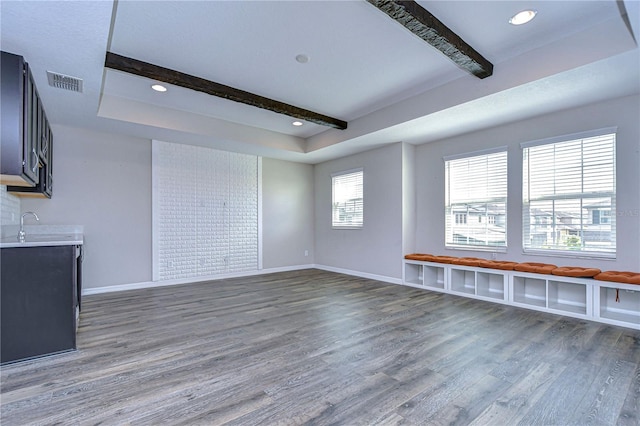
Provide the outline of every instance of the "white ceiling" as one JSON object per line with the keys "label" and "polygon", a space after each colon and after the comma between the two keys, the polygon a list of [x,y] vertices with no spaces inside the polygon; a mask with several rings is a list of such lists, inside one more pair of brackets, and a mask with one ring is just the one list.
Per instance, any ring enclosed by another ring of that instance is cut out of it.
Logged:
{"label": "white ceiling", "polygon": [[[399,141],[417,144],[601,100],[640,92],[640,60],[637,44],[640,9],[637,1],[418,1],[423,6],[494,64],[494,75],[483,80],[470,75],[365,0],[327,1],[14,1],[0,1],[1,49],[25,56],[35,74],[36,83],[51,123],[212,147],[296,161],[314,163]],[[175,86],[162,94],[150,90],[151,80],[103,67],[106,51],[160,65],[347,121],[347,130],[338,130],[307,122],[301,127],[292,127],[293,118]],[[78,94],[47,86],[46,70],[84,79],[84,93]],[[508,24],[508,18],[525,7],[539,11],[532,23],[518,27]],[[299,54],[309,55],[309,63],[301,64],[294,59]]]}

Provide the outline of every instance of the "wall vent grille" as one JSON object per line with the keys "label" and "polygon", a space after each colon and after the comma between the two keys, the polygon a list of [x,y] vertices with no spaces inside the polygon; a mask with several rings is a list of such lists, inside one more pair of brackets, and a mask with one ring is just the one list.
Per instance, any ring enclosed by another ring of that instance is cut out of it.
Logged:
{"label": "wall vent grille", "polygon": [[76,92],[83,92],[83,81],[82,79],[48,71],[47,70],[47,74],[49,85],[53,87]]}

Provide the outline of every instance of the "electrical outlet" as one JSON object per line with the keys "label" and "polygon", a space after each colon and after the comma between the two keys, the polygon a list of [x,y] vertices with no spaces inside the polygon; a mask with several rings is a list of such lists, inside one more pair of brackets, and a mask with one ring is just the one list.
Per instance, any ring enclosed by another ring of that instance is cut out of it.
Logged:
{"label": "electrical outlet", "polygon": [[496,260],[497,258],[497,254],[498,253],[495,252],[491,253],[491,258],[492,260]]}
{"label": "electrical outlet", "polygon": [[308,257],[309,253],[308,250],[305,250],[304,252],[304,256],[307,257]]}

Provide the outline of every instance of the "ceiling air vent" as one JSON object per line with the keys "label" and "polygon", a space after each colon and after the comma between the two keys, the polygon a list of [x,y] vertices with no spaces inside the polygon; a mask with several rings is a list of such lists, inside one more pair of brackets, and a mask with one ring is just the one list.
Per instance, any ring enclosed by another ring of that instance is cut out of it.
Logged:
{"label": "ceiling air vent", "polygon": [[83,81],[82,79],[48,71],[47,70],[47,74],[49,85],[53,87],[71,91],[80,92],[80,94],[83,90]]}

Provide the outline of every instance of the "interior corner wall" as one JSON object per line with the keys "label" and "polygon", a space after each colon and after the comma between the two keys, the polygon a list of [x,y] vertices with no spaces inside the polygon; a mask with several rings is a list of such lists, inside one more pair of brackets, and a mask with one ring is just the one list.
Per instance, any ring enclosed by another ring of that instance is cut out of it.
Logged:
{"label": "interior corner wall", "polygon": [[54,178],[53,195],[51,199],[23,198],[22,211],[35,211],[40,216],[40,225],[83,225],[85,237],[83,271],[83,288],[88,289],[123,284],[151,281],[152,244],[151,229],[151,140],[110,134],[63,126],[54,126],[53,167]]}
{"label": "interior corner wall", "polygon": [[[402,197],[402,162],[403,144],[395,143],[388,146],[322,163],[315,165],[315,262],[317,266],[340,269],[360,273],[398,279],[402,277]],[[364,226],[360,229],[333,229],[331,223],[332,190],[331,181],[331,174],[363,167]]]}
{"label": "interior corner wall", "polygon": [[263,269],[280,268],[301,265],[309,265],[314,263],[314,177],[312,165],[265,158],[262,159],[262,243]]}
{"label": "interior corner wall", "polygon": [[416,197],[415,156],[416,146],[404,143],[402,145],[402,237],[403,255],[415,252],[416,240]]}
{"label": "interior corner wall", "polygon": [[[546,115],[418,146],[416,150],[417,214],[416,237],[416,251],[442,255],[490,257],[491,253],[475,251],[445,249],[445,208],[444,157],[503,146],[508,146],[508,194],[507,253],[497,253],[498,260],[511,260],[521,262],[540,262],[571,266],[594,267],[606,270],[640,270],[640,156],[640,97],[636,95],[611,100]],[[523,254],[522,249],[522,153],[519,143],[613,126],[617,126],[616,149],[616,182],[617,258],[613,260],[555,257]]]}

